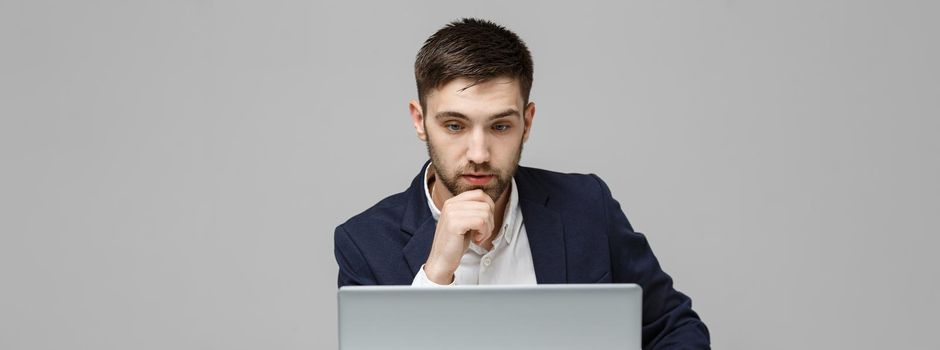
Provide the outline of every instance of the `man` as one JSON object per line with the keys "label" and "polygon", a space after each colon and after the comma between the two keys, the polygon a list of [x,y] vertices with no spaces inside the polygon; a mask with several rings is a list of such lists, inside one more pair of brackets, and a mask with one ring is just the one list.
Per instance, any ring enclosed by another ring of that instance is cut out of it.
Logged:
{"label": "man", "polygon": [[531,56],[525,44],[513,33],[491,22],[473,19],[454,21],[431,36],[419,51],[415,65],[418,99],[409,103],[410,114],[419,139],[426,142],[430,158],[405,192],[390,196],[335,229],[335,253],[339,268],[338,285],[424,285],[587,283],[638,283],[643,289],[643,348],[709,348],[709,332],[691,307],[691,300],[673,288],[671,278],[662,271],[644,236],[635,232],[604,182],[595,175],[565,174],[518,166],[524,141],[529,137],[536,109],[529,97],[533,72]]}

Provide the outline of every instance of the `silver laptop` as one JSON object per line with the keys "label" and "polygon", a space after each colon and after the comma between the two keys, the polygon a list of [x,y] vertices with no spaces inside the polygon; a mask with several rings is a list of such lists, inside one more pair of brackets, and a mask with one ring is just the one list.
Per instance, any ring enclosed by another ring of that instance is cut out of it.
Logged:
{"label": "silver laptop", "polygon": [[635,284],[586,284],[581,285],[491,286],[463,286],[424,288],[405,286],[367,286],[341,287],[338,293],[339,309],[339,346],[340,350],[383,349],[423,350],[430,349],[488,349],[538,349],[542,350],[565,349],[641,349],[642,290]]}

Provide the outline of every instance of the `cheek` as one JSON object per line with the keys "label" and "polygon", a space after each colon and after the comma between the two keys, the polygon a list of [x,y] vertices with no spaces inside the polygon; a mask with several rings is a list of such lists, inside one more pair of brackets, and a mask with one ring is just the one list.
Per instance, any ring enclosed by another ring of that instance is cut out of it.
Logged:
{"label": "cheek", "polygon": [[461,156],[460,145],[454,142],[431,142],[431,144],[433,151],[438,158],[440,158],[440,161],[446,164],[454,164],[458,161]]}
{"label": "cheek", "polygon": [[500,142],[498,146],[498,150],[492,155],[495,161],[504,166],[510,164],[515,161],[516,155],[519,152],[520,144],[517,140],[508,140]]}

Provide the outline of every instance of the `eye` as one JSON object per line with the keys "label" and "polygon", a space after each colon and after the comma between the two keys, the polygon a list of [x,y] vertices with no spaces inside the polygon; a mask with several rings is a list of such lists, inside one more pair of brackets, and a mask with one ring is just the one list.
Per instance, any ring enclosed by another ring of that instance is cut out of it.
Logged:
{"label": "eye", "polygon": [[449,124],[445,124],[445,128],[452,132],[457,132],[461,130],[462,130],[463,127],[461,125],[454,123],[447,123]]}
{"label": "eye", "polygon": [[508,124],[497,124],[493,126],[493,129],[499,132],[504,132],[510,129],[511,126]]}

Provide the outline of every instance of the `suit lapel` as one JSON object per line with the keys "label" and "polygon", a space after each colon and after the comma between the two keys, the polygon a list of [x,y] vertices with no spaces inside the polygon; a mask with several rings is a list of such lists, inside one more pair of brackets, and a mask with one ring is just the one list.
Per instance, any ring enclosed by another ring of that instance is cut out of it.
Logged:
{"label": "suit lapel", "polygon": [[537,282],[541,284],[554,284],[567,282],[566,271],[566,262],[563,225],[560,216],[555,212],[542,205],[527,200],[520,201],[526,233],[529,241]]}
{"label": "suit lapel", "polygon": [[407,191],[407,200],[401,226],[402,231],[413,236],[403,248],[404,256],[411,270],[412,276],[416,275],[422,264],[424,264],[430,252],[436,227],[436,222],[431,214],[424,191],[425,181],[425,170],[430,161],[426,161]]}
{"label": "suit lapel", "polygon": [[529,242],[537,281],[540,284],[554,284],[567,283],[565,241],[563,223],[559,214],[547,206],[550,196],[543,186],[539,183],[525,167],[520,167],[517,172],[515,178],[520,198],[519,204],[522,211],[525,228]]}
{"label": "suit lapel", "polygon": [[413,275],[417,274],[420,268],[426,261],[429,255],[431,249],[436,228],[436,222],[431,215],[419,227],[412,237],[403,249],[403,252]]}

